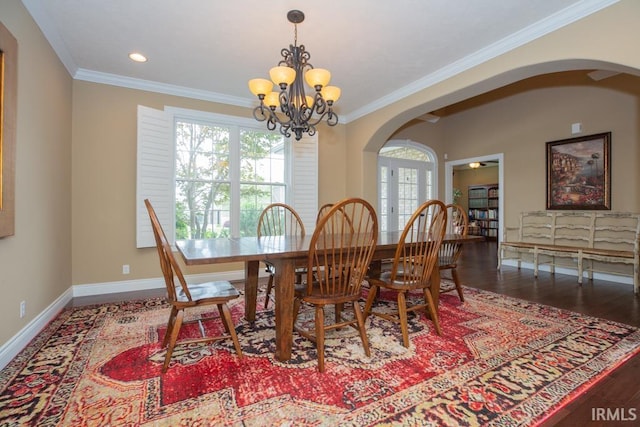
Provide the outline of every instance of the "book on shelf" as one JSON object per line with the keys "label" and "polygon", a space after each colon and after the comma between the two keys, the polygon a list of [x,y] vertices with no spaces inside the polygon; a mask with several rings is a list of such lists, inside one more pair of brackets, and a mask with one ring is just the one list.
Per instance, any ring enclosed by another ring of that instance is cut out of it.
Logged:
{"label": "book on shelf", "polygon": [[472,233],[492,238],[496,238],[498,234],[499,202],[499,186],[496,184],[481,184],[468,187],[468,215],[470,220],[477,224],[477,229]]}

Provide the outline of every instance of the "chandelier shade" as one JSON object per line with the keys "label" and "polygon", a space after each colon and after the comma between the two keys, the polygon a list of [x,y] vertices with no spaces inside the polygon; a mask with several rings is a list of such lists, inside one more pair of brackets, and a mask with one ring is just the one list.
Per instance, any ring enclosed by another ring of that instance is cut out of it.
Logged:
{"label": "chandelier shade", "polygon": [[292,84],[295,79],[296,75],[296,71],[292,68],[284,66],[273,67],[270,71],[270,77],[275,84],[279,85],[279,86],[283,84],[287,85]]}
{"label": "chandelier shade", "polygon": [[270,108],[272,107],[277,108],[280,106],[279,96],[279,92],[270,92],[265,96],[264,100],[264,104]]}
{"label": "chandelier shade", "polygon": [[251,91],[255,95],[260,96],[264,96],[272,91],[273,85],[271,81],[264,79],[256,78],[258,79],[253,79],[249,81],[249,87]]}
{"label": "chandelier shade", "polygon": [[[275,130],[279,125],[279,131],[287,137],[294,135],[296,140],[300,140],[305,133],[311,136],[316,133],[316,125],[326,118],[326,123],[330,126],[335,126],[338,122],[338,117],[333,110],[333,105],[341,95],[341,89],[335,86],[328,86],[332,75],[329,70],[313,67],[308,61],[311,55],[306,49],[304,45],[297,45],[297,24],[304,20],[304,13],[298,10],[290,10],[287,15],[288,20],[295,25],[294,44],[281,50],[282,60],[268,72],[271,80],[260,78],[252,79],[248,82],[250,91],[258,98],[260,103],[253,111],[254,118],[259,121],[266,121],[268,130]],[[305,90],[305,81],[309,88]]]}
{"label": "chandelier shade", "polygon": [[324,99],[328,102],[336,102],[339,98],[341,94],[341,90],[339,87],[333,86],[326,86],[322,88],[321,93]]}
{"label": "chandelier shade", "polygon": [[321,88],[325,86],[329,83],[331,75],[329,71],[325,69],[316,68],[308,70],[305,74],[305,80],[310,87],[316,88],[318,85]]}

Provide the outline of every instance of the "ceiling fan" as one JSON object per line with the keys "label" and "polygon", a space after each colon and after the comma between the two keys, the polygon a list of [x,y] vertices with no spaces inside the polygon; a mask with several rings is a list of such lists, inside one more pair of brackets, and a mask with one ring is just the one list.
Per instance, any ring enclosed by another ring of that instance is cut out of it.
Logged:
{"label": "ceiling fan", "polygon": [[490,164],[499,164],[499,161],[497,160],[486,160],[488,161],[478,162],[471,162],[467,165],[471,168],[474,169],[480,167],[488,166]]}

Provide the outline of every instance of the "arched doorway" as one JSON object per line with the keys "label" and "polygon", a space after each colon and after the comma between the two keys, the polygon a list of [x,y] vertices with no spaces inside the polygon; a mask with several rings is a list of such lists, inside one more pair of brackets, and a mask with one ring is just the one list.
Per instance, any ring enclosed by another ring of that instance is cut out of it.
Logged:
{"label": "arched doorway", "polygon": [[389,140],[380,150],[378,154],[378,206],[379,226],[381,231],[390,231],[403,229],[407,221],[420,204],[428,199],[437,198],[437,158],[433,150],[421,144],[407,140]]}

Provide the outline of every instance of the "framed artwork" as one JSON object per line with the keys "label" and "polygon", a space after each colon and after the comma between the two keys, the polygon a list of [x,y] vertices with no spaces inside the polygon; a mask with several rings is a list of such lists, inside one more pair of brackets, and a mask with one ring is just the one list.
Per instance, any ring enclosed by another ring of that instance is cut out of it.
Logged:
{"label": "framed artwork", "polygon": [[17,98],[17,41],[1,22],[0,24],[0,238],[13,235],[15,227],[15,161]]}
{"label": "framed artwork", "polygon": [[611,190],[610,167],[611,132],[597,134],[556,141],[546,142],[546,152],[547,210],[611,210]]}

